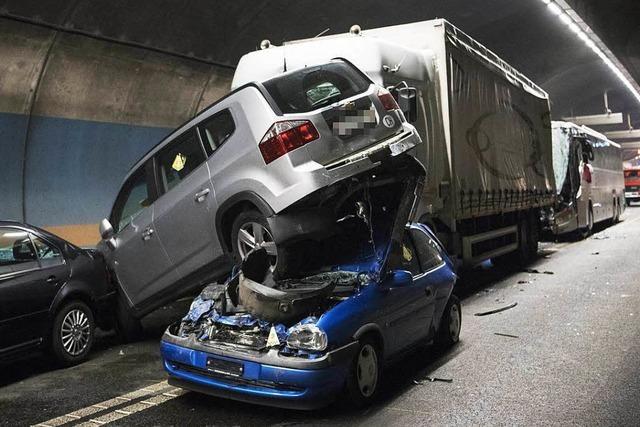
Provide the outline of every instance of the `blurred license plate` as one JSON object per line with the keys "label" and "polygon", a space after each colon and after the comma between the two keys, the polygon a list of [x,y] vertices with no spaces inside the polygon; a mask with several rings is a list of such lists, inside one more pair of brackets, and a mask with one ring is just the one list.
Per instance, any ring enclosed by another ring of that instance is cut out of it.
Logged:
{"label": "blurred license plate", "polygon": [[241,363],[224,360],[220,359],[212,358],[208,358],[206,365],[208,370],[215,373],[236,377],[242,376],[243,372],[243,366]]}

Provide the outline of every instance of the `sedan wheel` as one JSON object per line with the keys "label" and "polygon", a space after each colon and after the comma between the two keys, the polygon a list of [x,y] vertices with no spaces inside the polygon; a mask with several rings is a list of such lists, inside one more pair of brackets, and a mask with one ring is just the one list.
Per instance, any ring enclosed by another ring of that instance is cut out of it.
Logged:
{"label": "sedan wheel", "polygon": [[64,349],[72,356],[76,356],[82,353],[87,348],[91,334],[90,325],[88,317],[81,309],[74,309],[67,313],[63,321],[61,331],[61,338]]}
{"label": "sedan wheel", "polygon": [[93,342],[94,332],[95,327],[94,318],[91,309],[84,303],[80,301],[73,301],[68,303],[59,310],[54,319],[51,338],[51,351],[58,362],[64,365],[71,365],[79,363],[83,361],[87,358]]}

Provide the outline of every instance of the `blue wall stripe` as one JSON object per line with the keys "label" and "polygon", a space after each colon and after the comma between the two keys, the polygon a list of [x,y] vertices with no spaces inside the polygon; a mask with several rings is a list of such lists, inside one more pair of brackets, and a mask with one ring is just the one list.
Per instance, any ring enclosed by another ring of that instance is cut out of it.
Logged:
{"label": "blue wall stripe", "polygon": [[28,116],[20,114],[0,113],[0,219],[9,220],[22,220],[22,173],[24,144],[28,122]]}
{"label": "blue wall stripe", "polygon": [[[166,128],[139,126],[60,118],[33,116],[31,120],[26,163],[25,201],[26,221],[35,225],[55,225],[96,223],[108,214],[124,177],[132,165],[145,153],[173,129]],[[5,209],[4,202],[0,208],[0,217],[11,215],[11,211]],[[10,188],[17,188],[19,183],[10,182]],[[0,118],[6,118],[7,114],[0,114]],[[25,122],[27,116],[21,116]],[[15,156],[20,157],[20,151]]]}

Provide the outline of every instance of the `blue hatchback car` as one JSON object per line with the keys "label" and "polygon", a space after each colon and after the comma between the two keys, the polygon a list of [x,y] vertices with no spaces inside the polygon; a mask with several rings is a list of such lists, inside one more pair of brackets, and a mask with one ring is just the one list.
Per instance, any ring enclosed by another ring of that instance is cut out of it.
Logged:
{"label": "blue hatchback car", "polygon": [[[432,232],[423,224],[408,222],[423,173],[408,161],[395,159],[391,166],[363,174],[358,184],[351,180],[341,189],[328,190],[317,199],[331,202],[334,230],[322,221],[325,236],[319,243],[309,224],[298,228],[316,239],[294,242],[298,262],[291,261],[299,277],[274,278],[265,251],[259,248],[243,263],[242,268],[225,285],[210,285],[195,299],[186,317],[166,330],[161,342],[163,363],[172,385],[212,395],[273,406],[302,409],[319,408],[344,395],[359,406],[368,404],[377,394],[385,362],[419,343],[433,341],[442,346],[450,346],[458,342],[461,325],[460,303],[452,293],[456,278],[453,264]],[[272,229],[277,236],[277,221],[272,221]],[[304,214],[297,218],[309,218],[307,209]],[[316,205],[312,212],[322,210]]]}

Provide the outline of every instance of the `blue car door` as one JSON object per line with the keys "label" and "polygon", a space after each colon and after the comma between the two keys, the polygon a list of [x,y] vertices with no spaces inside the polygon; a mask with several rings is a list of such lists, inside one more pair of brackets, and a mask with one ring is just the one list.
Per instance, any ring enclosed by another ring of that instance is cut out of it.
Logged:
{"label": "blue car door", "polygon": [[414,278],[416,285],[422,287],[426,297],[424,301],[426,305],[424,308],[424,315],[426,319],[430,335],[435,334],[435,328],[438,324],[453,288],[456,279],[456,275],[446,263],[445,260],[446,256],[440,246],[430,234],[420,225],[412,225],[409,231],[416,250],[416,253],[420,266],[422,272],[419,277]]}
{"label": "blue car door", "polygon": [[[394,255],[389,266],[396,272],[390,276],[381,288],[381,292],[385,293],[384,301],[386,316],[385,322],[390,334],[393,352],[398,351],[414,343],[427,337],[431,321],[429,310],[431,295],[428,295],[428,279],[421,270],[416,249],[409,234],[406,232],[400,249],[401,253]],[[410,274],[402,274],[403,271]]]}

